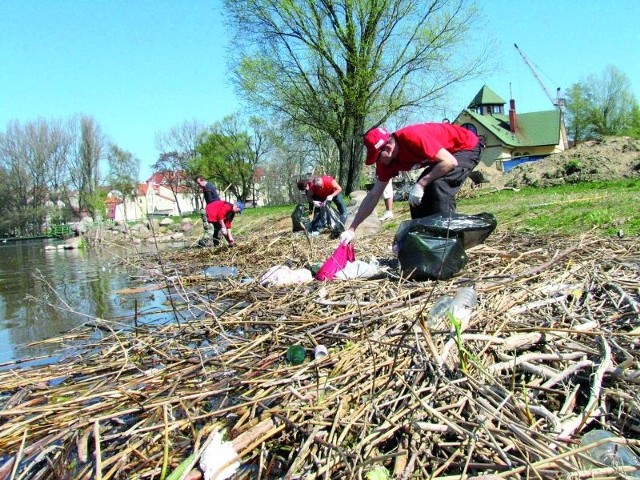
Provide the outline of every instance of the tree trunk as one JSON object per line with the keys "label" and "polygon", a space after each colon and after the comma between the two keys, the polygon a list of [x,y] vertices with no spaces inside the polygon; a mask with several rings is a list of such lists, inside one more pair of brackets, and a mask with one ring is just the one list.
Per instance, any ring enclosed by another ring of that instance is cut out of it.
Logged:
{"label": "tree trunk", "polygon": [[360,116],[351,117],[347,116],[345,120],[345,126],[342,133],[342,139],[336,142],[338,147],[340,162],[340,177],[339,181],[346,195],[360,188],[360,177],[363,165],[362,154],[363,147],[362,138],[364,119]]}

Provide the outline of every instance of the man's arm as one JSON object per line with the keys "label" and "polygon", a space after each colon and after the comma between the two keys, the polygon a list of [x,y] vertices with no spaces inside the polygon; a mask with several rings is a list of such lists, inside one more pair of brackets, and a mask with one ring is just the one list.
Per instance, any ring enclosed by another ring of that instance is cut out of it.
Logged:
{"label": "man's arm", "polygon": [[330,195],[333,199],[334,198],[339,194],[342,192],[342,188],[338,182],[334,179],[332,179],[332,181],[331,185],[334,190],[333,191]]}

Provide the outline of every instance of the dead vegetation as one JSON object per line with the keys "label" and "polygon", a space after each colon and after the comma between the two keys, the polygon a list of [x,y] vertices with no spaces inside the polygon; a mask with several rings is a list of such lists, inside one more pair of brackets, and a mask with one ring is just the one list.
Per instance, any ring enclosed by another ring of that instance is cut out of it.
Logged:
{"label": "dead vegetation", "polygon": [[[395,478],[456,478],[480,475],[507,478],[615,478],[620,469],[585,470],[579,440],[591,428],[604,428],[630,440],[640,435],[640,339],[640,243],[637,238],[556,237],[542,238],[496,232],[482,245],[468,251],[470,262],[459,276],[447,282],[411,282],[400,279],[388,249],[395,230],[388,230],[375,239],[358,238],[356,258],[378,257],[390,266],[388,278],[268,288],[259,285],[259,275],[277,263],[300,267],[324,260],[337,244],[325,236],[308,238],[290,233],[290,219],[283,218],[275,224],[257,221],[236,235],[243,240],[234,248],[188,250],[139,258],[141,267],[163,272],[148,280],[171,292],[178,322],[159,328],[135,328],[96,318],[70,334],[69,355],[57,364],[23,369],[11,365],[0,372],[0,478],[63,479],[201,478],[198,461],[215,432],[222,432],[240,458],[234,478],[360,479],[383,467]],[[428,329],[427,313],[437,298],[462,286],[475,286],[479,302],[463,332]],[[211,265],[236,265],[241,276],[221,282],[202,277],[202,268]],[[291,344],[303,344],[309,353],[302,366],[287,364],[284,353]],[[310,356],[314,343],[327,345],[330,355],[317,363]],[[79,336],[87,340],[81,349],[74,342]]]}
{"label": "dead vegetation", "polygon": [[606,137],[601,140],[587,141],[563,152],[551,155],[539,161],[523,164],[495,179],[501,185],[511,187],[522,187],[526,186],[543,187],[583,182],[606,181],[614,181],[640,177],[640,141],[629,137]]}

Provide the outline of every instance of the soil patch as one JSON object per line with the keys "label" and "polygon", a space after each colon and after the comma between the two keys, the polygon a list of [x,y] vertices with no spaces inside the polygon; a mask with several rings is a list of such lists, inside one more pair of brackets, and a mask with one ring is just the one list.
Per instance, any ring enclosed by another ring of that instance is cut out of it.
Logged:
{"label": "soil patch", "polygon": [[607,137],[601,140],[584,142],[575,147],[560,153],[554,154],[542,160],[520,165],[491,182],[500,187],[522,187],[526,186],[543,187],[582,182],[609,181],[640,177],[640,141],[629,137]]}

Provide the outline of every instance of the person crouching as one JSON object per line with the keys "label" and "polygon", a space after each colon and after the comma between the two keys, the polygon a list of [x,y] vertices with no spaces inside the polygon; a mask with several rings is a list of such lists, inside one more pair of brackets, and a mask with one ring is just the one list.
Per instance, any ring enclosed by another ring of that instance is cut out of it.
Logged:
{"label": "person crouching", "polygon": [[242,213],[245,205],[241,202],[232,203],[222,200],[218,200],[207,204],[205,209],[208,222],[213,225],[214,230],[213,235],[213,245],[217,247],[220,243],[220,233],[225,238],[230,246],[235,245],[235,241],[231,233],[232,222],[236,213]]}

